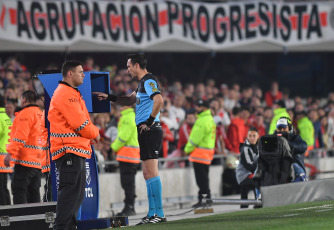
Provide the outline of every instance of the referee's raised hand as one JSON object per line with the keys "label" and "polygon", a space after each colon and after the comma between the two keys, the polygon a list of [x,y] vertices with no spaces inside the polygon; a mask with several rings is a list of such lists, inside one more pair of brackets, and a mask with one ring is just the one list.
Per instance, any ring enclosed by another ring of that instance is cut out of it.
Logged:
{"label": "referee's raised hand", "polygon": [[97,99],[100,101],[102,100],[106,100],[108,98],[108,94],[107,94],[100,92],[93,92],[91,93],[97,95]]}

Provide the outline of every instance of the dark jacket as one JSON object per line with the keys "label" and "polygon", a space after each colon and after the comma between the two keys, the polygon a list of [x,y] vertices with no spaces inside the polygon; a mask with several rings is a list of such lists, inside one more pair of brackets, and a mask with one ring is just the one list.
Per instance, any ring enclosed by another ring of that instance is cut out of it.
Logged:
{"label": "dark jacket", "polygon": [[307,149],[307,143],[298,135],[293,131],[291,131],[293,132],[288,134],[288,139],[290,146],[292,150],[293,156],[293,163],[298,163],[304,170],[305,172],[304,155],[304,154]]}
{"label": "dark jacket", "polygon": [[236,170],[236,174],[237,180],[239,184],[244,180],[250,175],[253,174],[257,166],[258,156],[258,152],[259,152],[257,144],[253,145],[246,139],[245,142],[240,144],[240,160]]}

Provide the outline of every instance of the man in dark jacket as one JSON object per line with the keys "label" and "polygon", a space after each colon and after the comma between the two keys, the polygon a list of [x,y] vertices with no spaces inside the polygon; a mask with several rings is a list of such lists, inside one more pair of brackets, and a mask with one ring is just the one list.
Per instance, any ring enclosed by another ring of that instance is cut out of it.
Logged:
{"label": "man in dark jacket", "polygon": [[275,132],[278,136],[280,135],[284,137],[288,140],[289,146],[290,146],[293,158],[293,165],[295,177],[293,181],[294,182],[302,181],[306,181],[308,180],[306,174],[305,166],[304,161],[304,154],[307,149],[307,144],[300,136],[295,133],[292,126],[289,118],[285,117],[281,117],[277,122],[276,128],[277,126],[277,128]]}

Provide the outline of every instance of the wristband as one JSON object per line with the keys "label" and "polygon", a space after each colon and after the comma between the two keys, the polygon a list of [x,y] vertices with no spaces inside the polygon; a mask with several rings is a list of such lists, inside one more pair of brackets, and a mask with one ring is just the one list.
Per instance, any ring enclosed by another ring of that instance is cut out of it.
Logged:
{"label": "wristband", "polygon": [[109,94],[107,98],[107,100],[114,102],[116,102],[117,98],[117,96],[110,94]]}
{"label": "wristband", "polygon": [[147,119],[146,124],[148,127],[152,126],[154,122],[155,119],[156,118],[150,115],[151,116]]}

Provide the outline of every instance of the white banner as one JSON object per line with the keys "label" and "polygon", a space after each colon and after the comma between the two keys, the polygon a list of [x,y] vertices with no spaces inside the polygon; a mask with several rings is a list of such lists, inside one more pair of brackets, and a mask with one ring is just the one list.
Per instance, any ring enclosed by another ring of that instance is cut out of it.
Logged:
{"label": "white banner", "polygon": [[209,3],[172,1],[144,2],[94,1],[24,1],[0,0],[0,37],[1,41],[17,42],[35,46],[62,47],[81,41],[93,43],[107,47],[123,47],[127,49],[148,49],[169,41],[176,41],[209,50],[222,50],[261,42],[265,42],[285,47],[289,47],[330,42],[334,41],[334,4],[329,2],[281,3],[262,1],[230,3]]}

